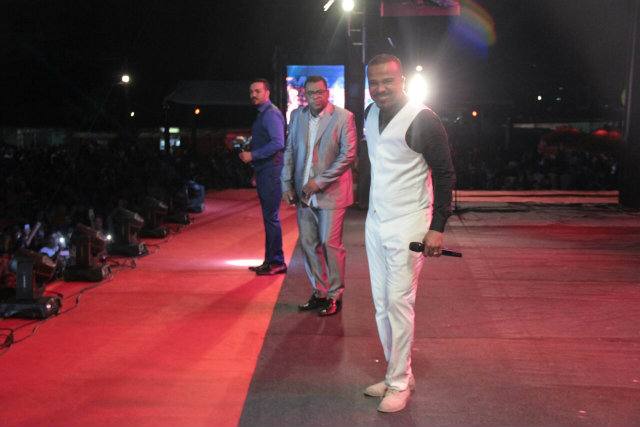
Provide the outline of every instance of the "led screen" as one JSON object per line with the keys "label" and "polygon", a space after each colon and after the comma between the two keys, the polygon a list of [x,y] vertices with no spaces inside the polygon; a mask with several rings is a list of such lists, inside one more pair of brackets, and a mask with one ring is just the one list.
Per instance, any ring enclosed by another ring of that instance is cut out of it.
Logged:
{"label": "led screen", "polygon": [[367,74],[367,66],[365,66],[365,80],[364,101],[364,105],[365,111],[369,104],[373,103],[373,101],[370,95],[369,88],[369,84]]}
{"label": "led screen", "polygon": [[308,105],[304,95],[304,84],[308,76],[315,75],[319,75],[323,77],[327,80],[330,96],[329,101],[337,106],[344,108],[345,96],[344,69],[344,65],[289,65],[287,68],[286,87],[288,99],[286,117],[289,122],[291,112],[300,106]]}

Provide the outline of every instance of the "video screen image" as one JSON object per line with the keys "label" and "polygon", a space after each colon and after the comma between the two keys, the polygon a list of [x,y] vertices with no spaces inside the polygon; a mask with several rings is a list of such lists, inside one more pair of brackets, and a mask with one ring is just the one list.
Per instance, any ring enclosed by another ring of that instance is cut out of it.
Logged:
{"label": "video screen image", "polygon": [[286,88],[288,98],[286,115],[287,123],[289,123],[291,112],[300,106],[307,105],[307,101],[304,95],[304,84],[308,76],[317,75],[324,77],[327,81],[330,95],[329,101],[335,105],[344,108],[345,102],[345,88],[344,65],[287,65]]}
{"label": "video screen image", "polygon": [[369,104],[370,104],[374,103],[370,95],[368,78],[367,75],[367,66],[365,66],[365,78],[364,101],[364,105],[365,111]]}

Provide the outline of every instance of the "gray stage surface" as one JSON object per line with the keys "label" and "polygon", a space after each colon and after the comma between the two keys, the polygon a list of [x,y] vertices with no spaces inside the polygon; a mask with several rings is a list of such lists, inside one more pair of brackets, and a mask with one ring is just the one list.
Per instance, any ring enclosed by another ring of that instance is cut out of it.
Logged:
{"label": "gray stage surface", "polygon": [[351,208],[345,222],[348,279],[342,314],[329,318],[319,318],[313,313],[298,313],[296,306],[311,295],[299,248],[295,251],[257,364],[239,426],[640,426],[640,212],[622,210],[610,203],[572,204],[517,203],[460,198],[445,235],[445,246],[462,251],[465,257],[428,259],[423,270],[416,304],[417,320],[413,365],[418,386],[404,412],[383,415],[375,410],[379,400],[362,396],[362,388],[384,377],[385,364],[375,325],[363,236],[366,212]]}

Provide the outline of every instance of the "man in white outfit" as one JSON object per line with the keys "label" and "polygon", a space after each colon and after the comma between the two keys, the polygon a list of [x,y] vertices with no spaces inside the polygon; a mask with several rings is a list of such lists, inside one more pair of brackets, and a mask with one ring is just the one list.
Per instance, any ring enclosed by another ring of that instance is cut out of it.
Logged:
{"label": "man in white outfit", "polygon": [[[367,109],[365,126],[371,169],[370,201],[365,228],[366,246],[378,331],[388,365],[384,380],[364,389],[364,395],[383,398],[378,407],[380,412],[397,412],[405,407],[415,383],[411,367],[411,356],[414,334],[414,308],[418,279],[425,257],[438,257],[442,254],[443,232],[447,219],[451,214],[451,203],[455,177],[447,135],[437,115],[425,106],[411,103],[403,90],[404,79],[401,61],[392,55],[382,54],[369,61],[367,74],[371,96],[375,103]],[[424,254],[411,252],[408,245],[413,241],[424,242]]]}

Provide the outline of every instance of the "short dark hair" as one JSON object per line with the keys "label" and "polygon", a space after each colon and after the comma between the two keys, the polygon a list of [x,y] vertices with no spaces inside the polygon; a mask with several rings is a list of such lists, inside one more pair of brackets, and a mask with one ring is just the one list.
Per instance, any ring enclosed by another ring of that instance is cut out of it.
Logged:
{"label": "short dark hair", "polygon": [[402,73],[403,71],[403,67],[400,59],[393,55],[385,53],[374,56],[367,64],[368,67],[372,66],[385,64],[391,62],[397,63]]}
{"label": "short dark hair", "polygon": [[268,80],[264,78],[255,78],[251,83],[251,84],[260,82],[264,84],[266,90],[270,92],[270,88],[271,88],[270,84]]}
{"label": "short dark hair", "polygon": [[304,84],[305,89],[308,83],[316,83],[322,81],[327,89],[329,87],[325,78],[319,75],[310,75],[306,80]]}

